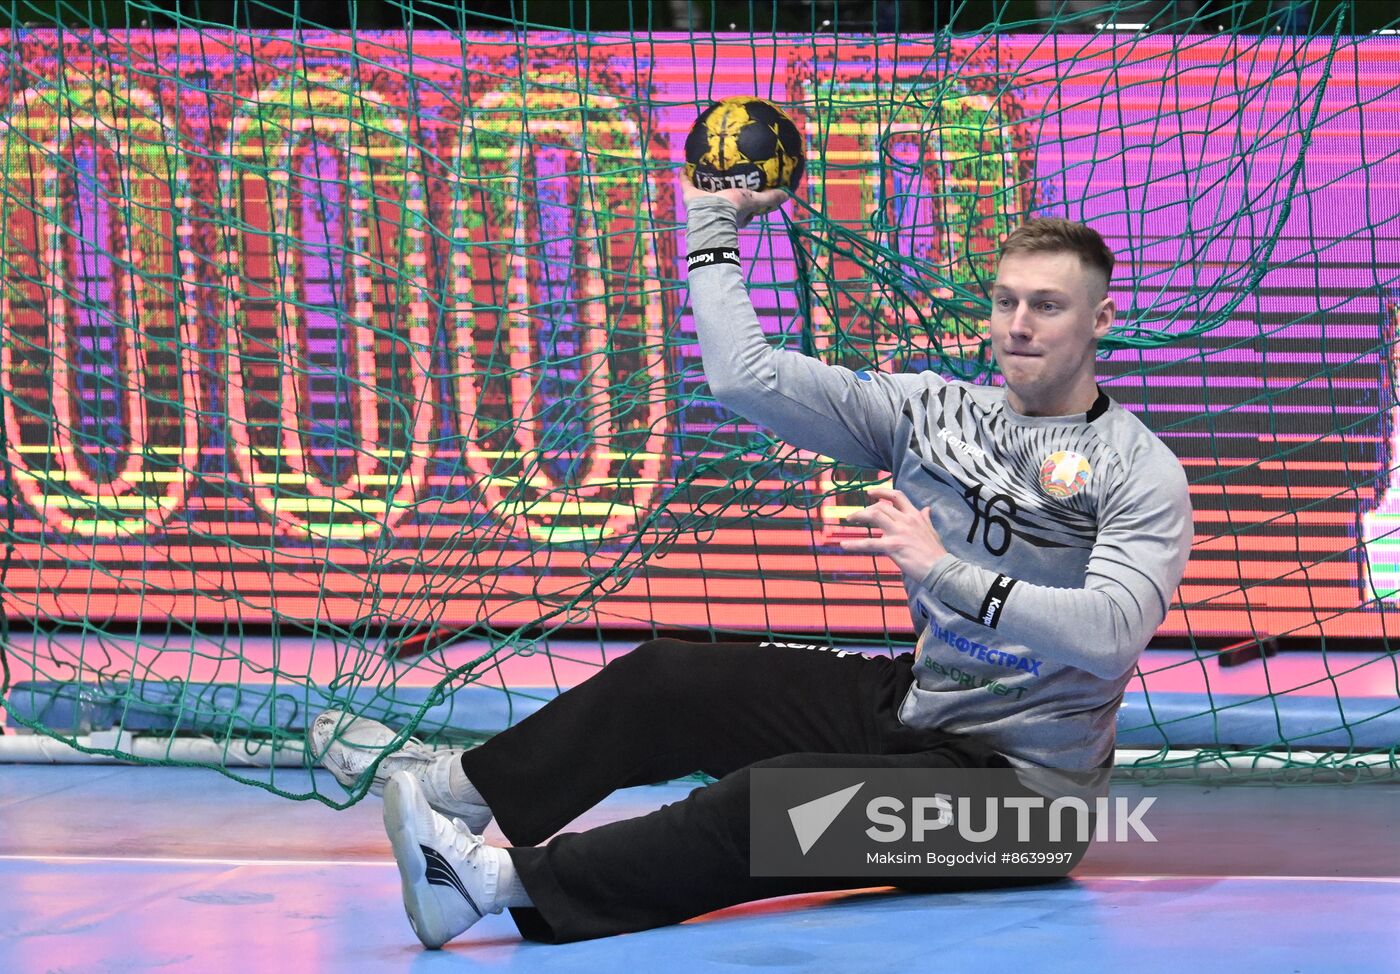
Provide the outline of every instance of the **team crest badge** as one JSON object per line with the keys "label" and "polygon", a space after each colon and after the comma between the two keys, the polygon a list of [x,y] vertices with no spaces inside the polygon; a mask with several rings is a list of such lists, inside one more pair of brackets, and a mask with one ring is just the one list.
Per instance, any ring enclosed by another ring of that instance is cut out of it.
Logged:
{"label": "team crest badge", "polygon": [[1042,465],[1040,473],[1040,486],[1047,495],[1057,499],[1065,499],[1079,492],[1087,483],[1091,474],[1090,464],[1084,456],[1070,451],[1057,451],[1046,458]]}

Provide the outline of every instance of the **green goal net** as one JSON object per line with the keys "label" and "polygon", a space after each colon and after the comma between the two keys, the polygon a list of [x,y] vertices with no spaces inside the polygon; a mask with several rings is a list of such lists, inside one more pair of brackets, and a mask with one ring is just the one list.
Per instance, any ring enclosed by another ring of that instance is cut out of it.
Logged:
{"label": "green goal net", "polygon": [[914,640],[897,570],[839,549],[840,521],[884,475],[792,449],[715,404],[704,382],[685,290],[680,176],[685,135],[699,112],[720,97],[754,93],[784,106],[804,132],[808,175],[786,213],[743,232],[753,302],[772,341],[853,368],[931,369],[975,383],[997,382],[984,323],[998,240],[1029,215],[1060,215],[1093,223],[1119,256],[1119,324],[1101,349],[1101,385],[1178,453],[1191,481],[1197,533],[1189,575],[1130,688],[1119,722],[1120,762],[1140,767],[1395,768],[1400,728],[1400,472],[1395,360],[1400,298],[1400,93],[1397,28],[1347,4],[1006,3],[978,22],[967,5],[833,4],[632,4],[625,24],[593,22],[586,5],[497,5],[484,13],[423,2],[276,10],[252,3],[215,22],[195,5],[10,5],[0,39],[0,534],[0,712],[10,749],[42,759],[77,752],[211,768],[298,798],[315,794],[300,745],[310,716],[333,706],[437,740],[476,740],[508,725],[630,646],[657,634],[725,635],[902,653]]}

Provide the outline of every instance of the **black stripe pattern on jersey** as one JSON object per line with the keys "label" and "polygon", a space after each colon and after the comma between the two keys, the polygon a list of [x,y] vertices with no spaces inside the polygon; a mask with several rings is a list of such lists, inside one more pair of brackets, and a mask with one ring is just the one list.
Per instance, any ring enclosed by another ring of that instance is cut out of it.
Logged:
{"label": "black stripe pattern on jersey", "polygon": [[1074,430],[1059,426],[1028,426],[1007,422],[1001,408],[985,409],[955,385],[928,388],[905,404],[904,415],[910,422],[909,450],[917,456],[925,473],[937,481],[959,491],[970,506],[999,496],[1004,499],[995,511],[1016,538],[1038,548],[1086,548],[1092,546],[1099,527],[1092,497],[1100,491],[1088,489],[1067,498],[1053,499],[1031,486],[1039,482],[1041,465],[1050,453],[1070,450],[1088,459],[1097,479],[1114,476],[1116,464],[1095,432],[1088,428]]}

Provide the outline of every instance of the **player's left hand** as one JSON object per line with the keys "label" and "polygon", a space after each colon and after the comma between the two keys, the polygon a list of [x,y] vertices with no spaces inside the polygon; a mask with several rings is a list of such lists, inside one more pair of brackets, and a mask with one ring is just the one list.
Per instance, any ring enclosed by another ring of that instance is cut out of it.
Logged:
{"label": "player's left hand", "polygon": [[682,172],[681,182],[683,198],[686,202],[712,195],[717,195],[734,205],[738,211],[737,226],[741,228],[745,226],[756,216],[776,211],[788,200],[789,196],[785,190],[779,189],[760,191],[737,188],[730,188],[711,193],[697,188]]}
{"label": "player's left hand", "polygon": [[843,550],[855,553],[883,554],[891,558],[905,576],[921,581],[947,552],[930,519],[929,508],[917,508],[901,490],[883,488],[872,488],[867,492],[876,502],[846,517],[845,522],[878,530],[881,534],[868,538],[840,539]]}

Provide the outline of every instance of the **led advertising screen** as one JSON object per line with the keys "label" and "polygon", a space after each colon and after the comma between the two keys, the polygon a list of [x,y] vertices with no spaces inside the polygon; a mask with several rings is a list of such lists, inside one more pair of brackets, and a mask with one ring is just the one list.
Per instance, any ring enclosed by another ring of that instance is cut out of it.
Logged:
{"label": "led advertising screen", "polygon": [[803,632],[903,632],[910,626],[897,571],[837,547],[842,518],[881,473],[848,469],[779,445],[708,397],[686,296],[681,178],[685,138],[700,109],[726,95],[762,95],[789,111],[807,141],[807,175],[787,216],[743,231],[753,301],[775,343],[854,367],[939,368],[969,381],[993,382],[977,311],[1001,237],[1027,214],[1066,215],[1096,225],[1120,258],[1113,287],[1123,326],[1101,360],[1101,387],[1155,430],[1182,460],[1192,484],[1197,542],[1165,635],[1375,635],[1392,629],[1400,564],[1394,348],[1400,273],[1400,98],[1392,81],[1395,40],[1024,36],[990,39],[539,36],[204,34],[0,35],[3,291],[5,609],[13,619],[396,620],[579,627],[686,626]]}

